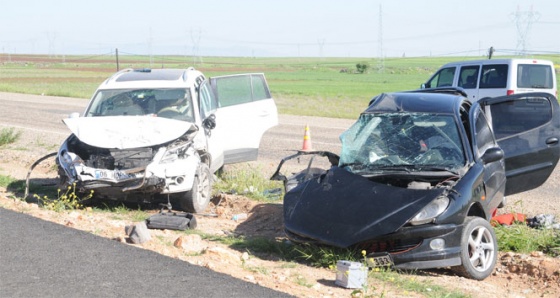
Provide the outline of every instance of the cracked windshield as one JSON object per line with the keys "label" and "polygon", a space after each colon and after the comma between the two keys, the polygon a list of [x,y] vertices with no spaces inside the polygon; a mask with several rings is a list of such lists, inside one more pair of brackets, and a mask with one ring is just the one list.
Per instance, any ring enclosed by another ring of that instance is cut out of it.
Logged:
{"label": "cracked windshield", "polygon": [[140,116],[147,115],[192,122],[194,119],[191,96],[187,89],[152,89],[130,90],[103,90],[98,92],[87,112],[86,116]]}
{"label": "cracked windshield", "polygon": [[357,174],[377,173],[381,170],[423,171],[446,171],[455,172],[465,164],[465,158],[457,126],[452,115],[444,115],[420,113],[388,113],[386,114],[362,114],[356,123],[349,129],[341,135],[342,149],[339,166]]}

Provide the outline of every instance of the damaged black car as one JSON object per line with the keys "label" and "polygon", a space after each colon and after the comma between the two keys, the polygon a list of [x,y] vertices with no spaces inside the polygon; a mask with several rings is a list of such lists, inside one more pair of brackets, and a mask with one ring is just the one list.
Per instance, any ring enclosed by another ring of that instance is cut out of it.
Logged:
{"label": "damaged black car", "polygon": [[[495,267],[498,249],[495,233],[489,221],[498,208],[505,206],[506,196],[536,188],[545,182],[557,164],[560,153],[560,119],[557,98],[547,93],[531,93],[484,99],[471,104],[463,95],[425,92],[400,92],[377,95],[354,124],[340,136],[342,147],[340,155],[328,152],[302,152],[283,159],[272,179],[284,181],[286,190],[284,198],[284,222],[286,235],[294,242],[309,243],[364,250],[371,265],[389,265],[402,269],[420,269],[450,267],[465,277],[481,280],[489,276]],[[313,155],[327,157],[330,165],[323,170],[314,167],[312,159],[303,171],[284,174],[287,160]]]}

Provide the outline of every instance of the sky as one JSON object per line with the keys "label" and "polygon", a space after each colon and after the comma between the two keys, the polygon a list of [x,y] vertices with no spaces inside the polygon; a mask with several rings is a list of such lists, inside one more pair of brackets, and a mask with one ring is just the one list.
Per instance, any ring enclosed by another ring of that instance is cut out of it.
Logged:
{"label": "sky", "polygon": [[94,1],[74,0],[0,0],[0,54],[97,55],[112,53],[118,48],[119,54],[148,55],[228,56],[251,57],[365,57],[369,58],[390,57],[456,56],[486,55],[490,47],[494,47],[496,55],[518,53],[523,50],[527,53],[560,53],[560,0],[307,0],[157,0],[98,0]]}

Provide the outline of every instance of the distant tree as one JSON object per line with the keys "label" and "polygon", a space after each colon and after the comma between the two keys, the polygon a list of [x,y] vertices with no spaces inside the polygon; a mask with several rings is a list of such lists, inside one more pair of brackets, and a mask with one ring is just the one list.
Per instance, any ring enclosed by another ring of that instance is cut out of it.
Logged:
{"label": "distant tree", "polygon": [[369,67],[369,64],[365,63],[357,63],[356,66],[356,72],[362,74],[366,72]]}

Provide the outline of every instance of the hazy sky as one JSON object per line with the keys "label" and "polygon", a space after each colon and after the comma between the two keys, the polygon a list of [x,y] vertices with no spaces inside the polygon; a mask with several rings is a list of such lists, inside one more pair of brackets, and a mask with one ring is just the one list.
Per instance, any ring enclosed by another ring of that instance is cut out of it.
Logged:
{"label": "hazy sky", "polygon": [[447,0],[282,0],[196,0],[98,0],[94,1],[72,0],[0,0],[0,52],[7,54],[107,54],[118,48],[122,54],[153,55],[251,56],[380,57],[461,55],[484,55],[492,45],[498,53],[522,49],[524,44],[527,51],[560,53],[560,0],[463,0],[459,1]]}

